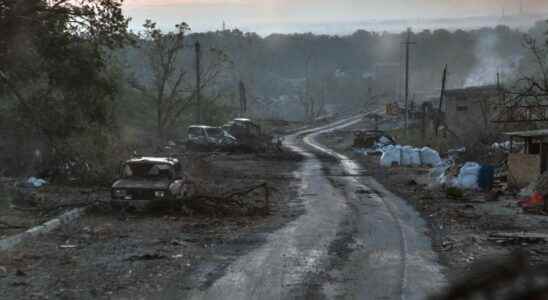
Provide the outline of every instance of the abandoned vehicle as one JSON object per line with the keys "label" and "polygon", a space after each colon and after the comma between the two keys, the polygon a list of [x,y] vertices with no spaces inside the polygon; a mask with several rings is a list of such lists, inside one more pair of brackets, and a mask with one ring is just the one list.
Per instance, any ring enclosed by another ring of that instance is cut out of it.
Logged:
{"label": "abandoned vehicle", "polygon": [[193,125],[188,128],[187,145],[191,148],[197,148],[224,147],[234,145],[237,143],[237,139],[223,129],[218,127],[204,126]]}
{"label": "abandoned vehicle", "polygon": [[261,130],[260,126],[256,124],[249,119],[245,118],[237,118],[222,126],[225,130],[238,139],[247,139],[245,138],[260,136],[261,134]]}
{"label": "abandoned vehicle", "polygon": [[253,152],[265,152],[269,147],[273,145],[273,137],[270,135],[264,134],[260,126],[255,123],[251,120],[246,118],[237,118],[222,126],[226,131],[237,139],[239,144],[239,149],[241,150]]}
{"label": "abandoned vehicle", "polygon": [[179,160],[174,158],[152,157],[138,157],[126,161],[121,167],[121,171],[120,178],[112,184],[111,193],[111,203],[113,208],[130,207],[140,207],[145,206],[154,202],[160,202],[163,204],[176,205],[180,204],[182,199],[188,194],[188,185],[185,181],[181,173],[182,169]]}

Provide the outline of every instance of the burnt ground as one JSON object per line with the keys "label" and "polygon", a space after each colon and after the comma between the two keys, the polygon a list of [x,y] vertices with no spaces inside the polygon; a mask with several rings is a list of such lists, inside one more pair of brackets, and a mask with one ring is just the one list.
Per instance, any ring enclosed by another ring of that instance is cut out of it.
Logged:
{"label": "burnt ground", "polygon": [[25,179],[0,178],[0,240],[27,230],[35,226],[42,224],[64,212],[68,207],[76,207],[86,205],[106,196],[109,192],[104,189],[96,189],[48,185],[38,189],[34,188],[24,187],[24,183]]}
{"label": "burnt ground", "polygon": [[508,240],[493,238],[492,234],[505,233],[533,233],[548,234],[548,216],[524,212],[517,204],[517,196],[507,193],[503,195],[496,201],[486,201],[486,195],[478,192],[467,192],[462,200],[449,199],[443,190],[429,188],[429,168],[394,167],[386,168],[380,166],[378,156],[364,156],[353,153],[351,148],[353,137],[351,130],[358,128],[368,128],[370,124],[363,122],[349,129],[326,134],[321,137],[320,142],[339,152],[344,154],[360,163],[365,169],[365,175],[372,176],[389,190],[404,199],[419,211],[423,218],[428,222],[434,250],[439,254],[440,260],[445,267],[446,274],[450,282],[457,282],[472,270],[476,270],[494,261],[509,257],[518,252],[525,254],[532,266],[548,263],[548,253],[545,242],[530,240]]}
{"label": "burnt ground", "polygon": [[[190,172],[221,189],[232,190],[264,182],[273,188],[269,215],[218,215],[199,212],[175,212],[167,210],[140,210],[123,216],[113,212],[105,205],[96,205],[78,222],[19,245],[12,251],[0,253],[0,299],[98,299],[184,298],[185,292],[191,289],[205,289],[217,278],[223,275],[225,269],[233,260],[264,243],[267,235],[300,215],[303,209],[296,196],[297,179],[293,177],[293,172],[299,165],[300,157],[287,153],[257,155],[253,154],[237,155],[221,154],[204,159]],[[72,201],[82,201],[88,198],[81,197]],[[254,194],[249,197],[261,197]],[[251,203],[255,199],[246,199]]]}

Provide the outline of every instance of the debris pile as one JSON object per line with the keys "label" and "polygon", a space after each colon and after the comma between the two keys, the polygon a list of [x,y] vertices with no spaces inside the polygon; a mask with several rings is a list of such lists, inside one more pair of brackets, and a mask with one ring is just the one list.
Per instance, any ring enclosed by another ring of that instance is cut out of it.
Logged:
{"label": "debris pile", "polygon": [[420,149],[409,146],[391,145],[381,148],[382,154],[380,160],[380,164],[385,167],[388,167],[396,165],[401,166],[437,166],[442,163],[441,159],[438,152],[430,148],[426,147]]}
{"label": "debris pile", "polygon": [[196,192],[184,202],[184,207],[188,209],[193,213],[217,216],[247,216],[266,215],[270,214],[272,193],[273,189],[269,184],[265,182],[243,188],[237,188],[229,189],[225,186],[213,185],[211,183],[195,181]]}
{"label": "debris pile", "polygon": [[373,152],[382,148],[389,145],[395,145],[396,143],[394,139],[390,135],[385,132],[377,130],[355,130],[354,133],[354,139],[352,147],[355,149],[363,149],[368,150]]}

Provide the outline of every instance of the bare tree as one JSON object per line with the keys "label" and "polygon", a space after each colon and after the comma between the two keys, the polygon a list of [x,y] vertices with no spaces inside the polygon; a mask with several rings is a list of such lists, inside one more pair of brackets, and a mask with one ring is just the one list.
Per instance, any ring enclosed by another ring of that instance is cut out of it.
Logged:
{"label": "bare tree", "polygon": [[504,91],[505,95],[511,96],[506,100],[510,103],[503,103],[506,104],[518,105],[539,103],[548,96],[548,70],[546,65],[548,62],[548,43],[539,46],[538,41],[532,37],[528,36],[525,36],[523,42],[524,48],[528,50],[529,55],[527,58],[526,66],[525,70],[521,70],[518,78],[510,88]]}
{"label": "bare tree", "polygon": [[318,70],[313,69],[314,56],[311,52],[307,52],[304,59],[305,65],[305,75],[302,89],[298,95],[298,99],[304,110],[306,120],[312,121],[320,115],[324,110],[326,99],[326,93],[327,81],[331,79],[329,76],[320,76],[317,74]]}
{"label": "bare tree", "polygon": [[[134,76],[130,80],[131,86],[140,91],[144,96],[152,101],[156,107],[157,129],[159,138],[163,141],[183,114],[195,105],[194,100],[196,96],[196,84],[190,67],[184,63],[185,49],[191,46],[185,44],[190,27],[185,23],[181,23],[175,26],[175,31],[165,33],[156,27],[156,23],[148,19],[144,25],[144,31],[142,37],[143,48],[151,74],[151,79],[144,75],[139,79]],[[224,69],[227,59],[223,52],[217,49],[210,49],[204,59],[204,63],[201,69],[201,80],[200,89],[203,90],[214,83]]]}

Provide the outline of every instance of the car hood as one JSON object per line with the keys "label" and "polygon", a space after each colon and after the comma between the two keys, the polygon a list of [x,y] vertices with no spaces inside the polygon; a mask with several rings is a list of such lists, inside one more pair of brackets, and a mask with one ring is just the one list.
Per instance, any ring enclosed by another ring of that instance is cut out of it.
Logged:
{"label": "car hood", "polygon": [[163,190],[167,190],[169,186],[170,182],[168,179],[162,180],[155,180],[133,179],[121,179],[113,182],[112,188],[123,189],[140,189]]}

